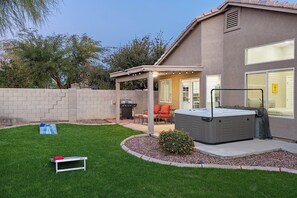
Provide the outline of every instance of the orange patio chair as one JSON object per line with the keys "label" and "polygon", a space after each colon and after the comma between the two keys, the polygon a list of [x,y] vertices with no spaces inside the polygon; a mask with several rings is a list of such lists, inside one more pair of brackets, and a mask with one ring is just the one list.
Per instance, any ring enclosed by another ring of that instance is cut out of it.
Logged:
{"label": "orange patio chair", "polygon": [[[154,106],[154,119],[156,122],[157,124],[158,120],[158,117],[157,117],[161,108],[161,105],[157,104],[155,105]],[[147,116],[148,115],[148,111],[144,111],[144,116]]]}
{"label": "orange patio chair", "polygon": [[165,120],[165,123],[167,123],[167,121],[171,116],[170,109],[170,105],[162,105],[161,109],[158,115],[157,116],[157,117],[160,121],[161,119]]}
{"label": "orange patio chair", "polygon": [[[157,104],[155,105],[154,106],[154,116],[157,116],[161,108],[162,107],[158,104]],[[147,115],[148,115],[148,111],[144,111],[144,114]]]}

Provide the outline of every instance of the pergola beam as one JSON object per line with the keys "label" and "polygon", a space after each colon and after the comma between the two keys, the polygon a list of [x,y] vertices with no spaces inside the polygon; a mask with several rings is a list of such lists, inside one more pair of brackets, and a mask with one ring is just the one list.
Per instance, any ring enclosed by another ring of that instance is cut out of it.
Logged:
{"label": "pergola beam", "polygon": [[134,77],[134,78],[143,74],[143,73],[150,72],[188,72],[203,71],[203,67],[201,66],[187,66],[169,65],[164,65],[160,66],[152,65],[143,65],[141,66],[135,67],[128,69],[124,71],[120,71],[112,73],[110,75],[111,78],[117,78],[126,76],[130,76]]}
{"label": "pergola beam", "polygon": [[137,75],[132,76],[132,75],[120,77],[116,78],[116,81],[120,83],[120,82],[124,82],[138,80],[144,79],[148,78],[148,73],[146,73],[148,72]]}

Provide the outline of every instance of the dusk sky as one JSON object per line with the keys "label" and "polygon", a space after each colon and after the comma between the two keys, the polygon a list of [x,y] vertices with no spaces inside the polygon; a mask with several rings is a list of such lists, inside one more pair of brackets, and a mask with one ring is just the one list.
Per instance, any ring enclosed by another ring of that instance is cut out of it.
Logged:
{"label": "dusk sky", "polygon": [[101,41],[104,47],[114,46],[117,47],[125,44],[136,37],[141,37],[148,34],[155,36],[158,32],[162,31],[165,40],[171,43],[182,31],[190,22],[194,17],[217,7],[222,4],[225,0],[213,0],[209,1],[201,0],[64,0],[59,5],[58,11],[53,11],[53,14],[49,17],[49,21],[44,25],[38,29],[41,34],[46,35],[65,33],[72,34],[81,34],[85,33],[94,39]]}
{"label": "dusk sky", "polygon": [[[224,0],[62,0],[59,5],[57,11],[55,9],[50,16],[48,22],[37,29],[41,35],[64,34],[76,34],[81,35],[85,33],[89,36],[96,40],[101,41],[103,47],[118,47],[127,43],[136,37],[142,37],[148,34],[155,36],[158,32],[163,32],[163,36],[166,42],[172,43],[190,22],[197,16],[212,9],[216,8],[224,2]],[[297,0],[289,0],[289,2],[297,2]]]}

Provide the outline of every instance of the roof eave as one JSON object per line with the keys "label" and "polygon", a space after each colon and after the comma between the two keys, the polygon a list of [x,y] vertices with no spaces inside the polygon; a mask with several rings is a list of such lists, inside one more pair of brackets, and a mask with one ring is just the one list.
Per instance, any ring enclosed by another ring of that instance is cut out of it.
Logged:
{"label": "roof eave", "polygon": [[289,7],[278,7],[266,5],[249,4],[243,3],[230,2],[229,1],[228,6],[234,6],[250,8],[257,9],[273,11],[275,11],[289,13],[297,14],[297,10],[295,9],[293,9]]}
{"label": "roof eave", "polygon": [[173,49],[179,44],[188,33],[189,32],[195,27],[198,22],[197,18],[193,19],[190,23],[182,32],[169,48],[165,52],[157,61],[154,65],[158,65],[162,63],[162,62],[168,54],[170,54]]}
{"label": "roof eave", "polygon": [[167,57],[179,44],[191,31],[196,25],[202,21],[222,13],[225,12],[228,6],[234,6],[250,8],[266,10],[282,12],[289,13],[297,14],[297,10],[289,7],[275,7],[267,5],[248,4],[244,3],[226,1],[221,5],[217,8],[215,12],[210,12],[197,17],[193,20],[191,22],[175,41],[173,43],[157,61],[154,65],[160,65]]}
{"label": "roof eave", "polygon": [[221,13],[224,12],[225,8],[228,6],[228,2],[225,2],[216,9],[217,10],[212,11],[208,14],[204,14],[200,16],[196,17],[191,22],[180,35],[173,43],[169,48],[157,61],[154,65],[160,65],[165,59],[179,44],[188,34],[190,32],[194,29],[197,24],[206,19],[212,17]]}

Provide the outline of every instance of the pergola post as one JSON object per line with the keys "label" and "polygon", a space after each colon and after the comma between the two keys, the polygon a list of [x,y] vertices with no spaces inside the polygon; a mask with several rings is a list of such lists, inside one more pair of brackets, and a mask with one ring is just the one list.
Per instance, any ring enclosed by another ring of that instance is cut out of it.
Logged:
{"label": "pergola post", "polygon": [[153,110],[154,104],[154,89],[153,76],[153,72],[149,72],[148,77],[147,84],[148,82],[148,134],[151,135],[154,133],[154,114]]}
{"label": "pergola post", "polygon": [[120,122],[120,82],[118,82],[117,78],[116,81],[116,123],[119,124]]}

